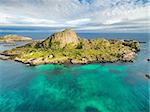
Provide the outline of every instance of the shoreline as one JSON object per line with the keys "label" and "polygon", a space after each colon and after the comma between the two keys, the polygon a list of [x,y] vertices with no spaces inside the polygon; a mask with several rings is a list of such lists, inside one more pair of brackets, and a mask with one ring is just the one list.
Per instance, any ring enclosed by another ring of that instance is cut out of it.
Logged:
{"label": "shoreline", "polygon": [[[12,61],[24,64],[25,65],[33,66],[44,65],[52,64],[57,65],[65,65],[63,66],[72,65],[81,65],[94,64],[122,64],[133,63],[136,61],[121,61],[111,62],[107,61],[109,62],[100,62],[96,61],[85,63],[70,63],[72,62],[68,63],[67,62],[65,63],[46,63],[34,65],[27,63],[21,62],[23,61],[9,59],[7,56],[5,59],[5,55],[1,55],[0,53],[0,61],[1,60],[6,61],[10,61],[8,60]],[[4,58],[1,57],[2,56],[4,56]]]}
{"label": "shoreline", "polygon": [[8,50],[4,51],[0,53],[0,54],[8,57],[5,59],[9,59],[31,65],[50,64],[79,64],[101,63],[106,63],[127,62],[133,62],[138,51],[139,53],[140,49],[140,42],[133,40],[123,40],[117,39],[109,40],[102,38],[90,39],[80,38],[75,32],[70,29],[65,29],[64,31],[55,33],[45,39],[39,41],[35,40],[30,43]]}

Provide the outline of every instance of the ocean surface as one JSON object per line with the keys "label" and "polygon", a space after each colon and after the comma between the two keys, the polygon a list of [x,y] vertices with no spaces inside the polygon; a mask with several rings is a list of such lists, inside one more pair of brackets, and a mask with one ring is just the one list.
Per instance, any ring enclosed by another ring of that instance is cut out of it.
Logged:
{"label": "ocean surface", "polygon": [[[76,65],[55,65],[51,64],[35,66],[28,66],[24,64],[18,62],[10,61],[4,61],[0,60],[0,112],[149,112],[149,105],[150,101],[149,96],[150,89],[149,84],[149,80],[144,75],[149,73],[150,62],[149,64],[146,59],[150,56],[149,47],[150,49],[150,39],[149,34],[141,33],[78,33],[79,36],[87,38],[94,38],[101,37],[99,38],[118,39],[133,39],[146,42],[146,43],[141,44],[141,50],[136,57],[135,61],[132,63],[112,63],[98,64]],[[48,37],[52,33],[46,32],[32,33],[34,32],[4,32],[6,33],[1,32],[0,35],[11,34],[15,33],[20,35],[29,36],[35,39],[40,39]],[[12,48],[12,46],[5,46],[2,44],[0,44],[0,51]]]}

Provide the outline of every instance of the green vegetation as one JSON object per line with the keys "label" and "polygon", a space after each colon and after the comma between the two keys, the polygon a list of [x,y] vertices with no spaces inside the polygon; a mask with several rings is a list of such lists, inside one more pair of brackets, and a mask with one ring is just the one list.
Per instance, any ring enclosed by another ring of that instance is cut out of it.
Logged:
{"label": "green vegetation", "polygon": [[[131,40],[127,41],[123,40],[108,40],[100,38],[94,39],[92,40],[82,39],[74,36],[74,41],[75,39],[77,40],[78,38],[78,42],[75,45],[72,41],[68,42],[67,43],[67,39],[66,40],[66,44],[64,40],[63,47],[62,46],[61,41],[55,41],[54,39],[58,40],[57,38],[52,35],[52,36],[41,42],[31,43],[24,46],[18,47],[11,50],[9,50],[5,51],[1,54],[9,56],[11,59],[23,62],[24,63],[28,63],[32,65],[35,65],[47,63],[83,63],[102,62],[108,62],[127,61],[133,61],[133,60],[135,56],[135,52],[139,51],[139,43],[135,41]],[[67,35],[66,39],[67,37],[68,39],[68,35],[63,32],[63,35]],[[69,34],[69,39],[71,37]],[[61,48],[60,46],[61,43]]]}

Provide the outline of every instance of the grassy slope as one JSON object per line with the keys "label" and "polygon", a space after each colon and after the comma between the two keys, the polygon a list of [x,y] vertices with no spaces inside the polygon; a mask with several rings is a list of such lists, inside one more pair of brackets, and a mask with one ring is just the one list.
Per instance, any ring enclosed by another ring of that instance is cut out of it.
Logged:
{"label": "grassy slope", "polygon": [[[13,56],[11,56],[11,58],[23,61],[26,61],[30,59],[37,58],[47,58],[50,60],[57,60],[67,58],[78,60],[78,61],[83,60],[83,58],[93,61],[99,60],[100,61],[115,61],[122,60],[123,55],[134,51],[135,52],[139,50],[139,43],[131,41],[124,41],[126,42],[119,40],[115,40],[97,39],[89,41],[84,39],[80,39],[80,43],[76,46],[74,46],[70,44],[61,49],[55,45],[54,45],[49,48],[40,47],[36,47],[31,45],[28,45],[20,47],[10,50],[4,52],[4,54],[14,55]],[[52,58],[48,56],[53,55],[54,57]]]}

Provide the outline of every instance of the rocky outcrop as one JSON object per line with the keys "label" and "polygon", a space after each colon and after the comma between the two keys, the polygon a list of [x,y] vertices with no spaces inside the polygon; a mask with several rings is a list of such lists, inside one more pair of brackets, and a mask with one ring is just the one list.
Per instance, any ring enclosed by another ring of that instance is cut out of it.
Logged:
{"label": "rocky outcrop", "polygon": [[70,63],[73,64],[78,64],[97,63],[105,63],[110,62],[108,63],[121,62],[133,62],[135,58],[136,52],[140,51],[140,46],[138,42],[133,40],[109,40],[101,38],[94,39],[90,39],[78,38],[77,34],[73,31],[70,29],[63,30],[65,31],[55,33],[46,39],[44,40],[39,41],[35,41],[31,43],[9,50],[2,52],[1,54],[9,57],[9,59],[10,59],[32,65],[47,64],[51,63],[60,64]]}
{"label": "rocky outcrop", "polygon": [[22,41],[31,41],[33,39],[31,38],[17,35],[15,35],[9,34],[11,35],[0,36],[0,43],[8,43]]}
{"label": "rocky outcrop", "polygon": [[126,61],[133,61],[135,54],[134,52],[130,52],[123,55],[123,60]]}
{"label": "rocky outcrop", "polygon": [[48,57],[44,58],[42,57],[40,58],[34,58],[24,61],[16,58],[15,61],[21,62],[25,64],[34,65],[32,66],[43,64],[57,64],[70,63],[70,59],[69,61],[67,57],[66,58],[54,59],[49,59]]}
{"label": "rocky outcrop", "polygon": [[41,47],[50,48],[48,47],[52,48],[62,48],[66,46],[67,44],[71,44],[76,45],[80,42],[79,41],[78,37],[76,33],[70,29],[65,29],[64,31],[55,33],[53,34],[45,40],[42,42],[37,44],[39,45],[36,46]]}
{"label": "rocky outcrop", "polygon": [[8,56],[0,55],[0,60],[8,60],[10,58]]}
{"label": "rocky outcrop", "polygon": [[140,51],[140,43],[138,41],[132,40],[124,40],[122,43],[123,45],[128,46],[130,47],[132,51],[136,52]]}

